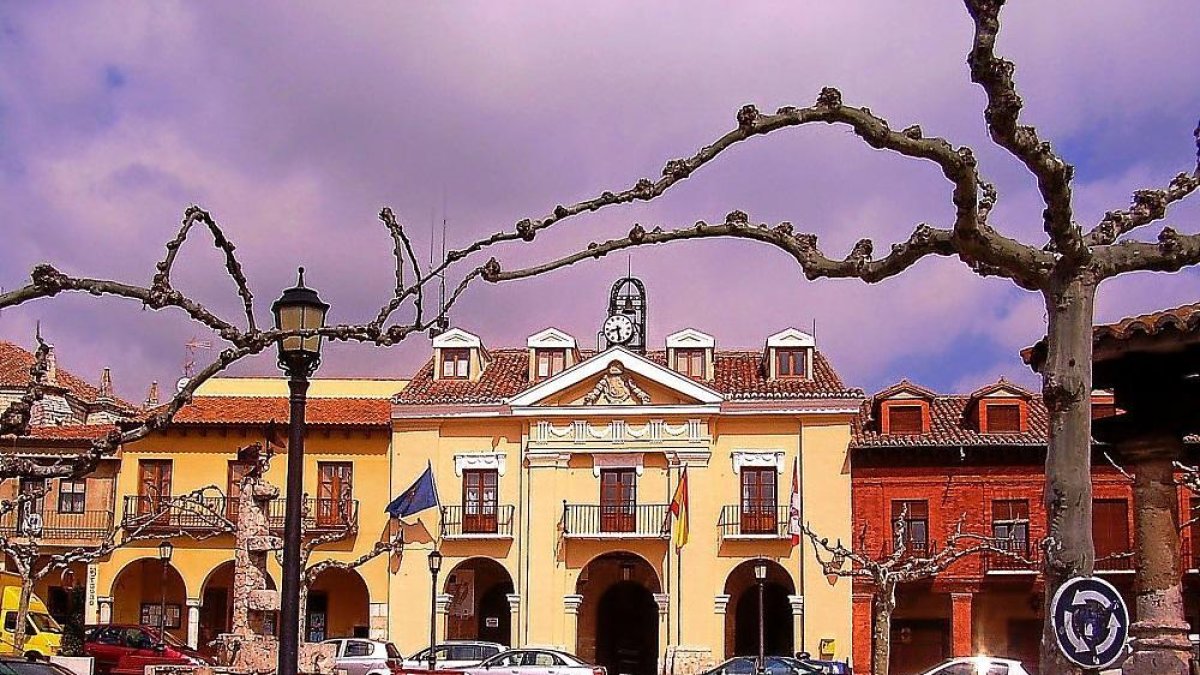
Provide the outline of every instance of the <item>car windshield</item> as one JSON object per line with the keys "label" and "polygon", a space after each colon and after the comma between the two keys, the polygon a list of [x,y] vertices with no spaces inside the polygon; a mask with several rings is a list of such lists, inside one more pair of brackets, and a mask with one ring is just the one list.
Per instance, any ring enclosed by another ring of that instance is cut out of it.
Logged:
{"label": "car windshield", "polygon": [[39,613],[31,613],[27,616],[38,632],[59,634],[62,633],[62,629],[50,615]]}
{"label": "car windshield", "polygon": [[388,658],[393,659],[404,659],[401,653],[391,642],[386,643],[385,647]]}
{"label": "car windshield", "polygon": [[54,664],[44,662],[17,660],[5,660],[2,665],[4,675],[67,675],[69,672]]}
{"label": "car windshield", "polygon": [[[169,632],[166,632],[163,642],[177,648],[190,649],[189,647]],[[147,634],[154,642],[158,642],[158,632],[156,628],[148,628],[144,629]]]}

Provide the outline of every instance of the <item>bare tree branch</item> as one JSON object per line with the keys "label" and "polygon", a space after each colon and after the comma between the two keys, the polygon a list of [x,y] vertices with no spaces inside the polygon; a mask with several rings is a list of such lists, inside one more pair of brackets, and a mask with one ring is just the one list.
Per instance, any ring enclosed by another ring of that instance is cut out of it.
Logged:
{"label": "bare tree branch", "polygon": [[1104,217],[1086,237],[1085,242],[1089,245],[1099,245],[1112,244],[1125,234],[1135,229],[1161,220],[1166,217],[1169,207],[1190,195],[1200,187],[1200,164],[1193,174],[1180,173],[1172,179],[1166,189],[1146,189],[1136,191],[1133,196],[1131,207],[1123,210],[1107,212]]}
{"label": "bare tree branch", "polygon": [[[38,333],[36,339],[38,346],[35,352],[35,362],[31,365],[25,391],[21,397],[9,404],[0,416],[0,436],[6,435],[25,436],[29,434],[34,406],[45,394],[45,382],[49,367],[50,348]],[[0,458],[0,463],[7,461],[9,457]]]}
{"label": "bare tree branch", "polygon": [[1200,263],[1200,234],[1181,234],[1167,226],[1159,234],[1157,243],[1134,241],[1123,241],[1105,246],[1097,246],[1092,267],[1098,279],[1106,279],[1130,272],[1145,271],[1173,272]]}

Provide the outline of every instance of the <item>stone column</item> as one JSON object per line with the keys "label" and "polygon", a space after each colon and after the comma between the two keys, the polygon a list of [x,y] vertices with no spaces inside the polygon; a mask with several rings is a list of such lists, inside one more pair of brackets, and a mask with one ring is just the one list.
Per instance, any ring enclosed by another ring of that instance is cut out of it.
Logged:
{"label": "stone column", "polygon": [[102,596],[97,598],[99,619],[99,623],[104,624],[108,624],[112,623],[112,618],[113,598],[109,596]]}
{"label": "stone column", "polygon": [[664,672],[664,666],[663,655],[671,641],[671,637],[668,628],[670,605],[670,598],[669,594],[663,593],[656,593],[652,595],[658,607],[658,659],[656,672],[660,673]]}
{"label": "stone column", "polygon": [[1181,572],[1178,487],[1174,481],[1173,461],[1182,455],[1182,440],[1180,435],[1148,432],[1137,437],[1118,441],[1117,450],[1134,474],[1134,498],[1136,561],[1135,583],[1137,620],[1130,628],[1135,652],[1123,666],[1123,672],[1132,674],[1175,675],[1189,673],[1190,647],[1188,637],[1189,625],[1184,616]]}
{"label": "stone column", "polygon": [[577,650],[578,640],[578,630],[579,610],[583,600],[583,596],[579,594],[569,594],[563,596],[564,610],[565,611],[564,642],[563,648],[567,651],[573,653]]}
{"label": "stone column", "polygon": [[726,644],[726,630],[728,605],[731,599],[731,595],[727,594],[716,594],[714,597],[714,612],[717,617],[717,633],[711,640],[714,660],[722,662],[727,655]]}
{"label": "stone column", "polygon": [[448,612],[453,596],[449,594],[438,594],[436,597],[436,615],[435,619],[436,627],[436,641],[439,643],[445,641],[448,622]]}
{"label": "stone column", "polygon": [[201,599],[197,598],[186,598],[187,616],[187,644],[193,649],[198,648],[199,644],[200,613]]}
{"label": "stone column", "polygon": [[952,641],[952,656],[973,656],[973,639],[972,606],[973,594],[968,592],[954,592],[950,593],[951,605]]}
{"label": "stone column", "polygon": [[801,595],[789,595],[788,600],[791,608],[793,628],[793,652],[798,652],[803,649],[804,607],[804,597]]}
{"label": "stone column", "polygon": [[519,637],[521,633],[520,628],[520,611],[521,597],[519,593],[506,594],[506,599],[510,609],[510,647],[515,648],[519,646],[520,642]]}

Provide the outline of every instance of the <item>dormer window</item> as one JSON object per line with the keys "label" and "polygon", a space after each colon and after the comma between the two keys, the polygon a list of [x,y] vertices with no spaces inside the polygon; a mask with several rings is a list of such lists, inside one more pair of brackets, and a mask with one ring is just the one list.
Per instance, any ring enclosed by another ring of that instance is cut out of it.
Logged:
{"label": "dormer window", "polygon": [[706,377],[705,356],[705,350],[698,348],[682,348],[675,350],[675,370],[682,374],[694,377],[702,378]]}
{"label": "dormer window", "polygon": [[469,375],[469,365],[470,349],[458,349],[444,348],[440,350],[441,354],[441,360],[440,373],[441,379],[468,379]]}
{"label": "dormer window", "polygon": [[1021,433],[1021,425],[1020,404],[1014,403],[990,403],[986,405],[986,415],[987,423],[986,433]]}
{"label": "dormer window", "polygon": [[763,362],[763,369],[769,379],[810,379],[813,368],[815,345],[814,338],[808,334],[793,328],[789,328],[768,337]]}
{"label": "dormer window", "polygon": [[807,350],[794,348],[777,348],[775,352],[776,365],[775,372],[778,377],[807,377],[806,363]]}
{"label": "dormer window", "polygon": [[898,405],[894,404],[887,406],[888,433],[894,435],[916,435],[924,432],[924,405]]}
{"label": "dormer window", "polygon": [[536,375],[539,379],[553,376],[561,372],[565,369],[566,357],[566,349],[536,349]]}

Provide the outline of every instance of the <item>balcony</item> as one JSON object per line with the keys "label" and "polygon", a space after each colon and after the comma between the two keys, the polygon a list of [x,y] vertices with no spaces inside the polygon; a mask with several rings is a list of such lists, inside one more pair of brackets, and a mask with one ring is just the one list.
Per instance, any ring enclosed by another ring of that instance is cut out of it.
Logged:
{"label": "balcony", "polygon": [[483,505],[482,507],[473,506],[468,510],[461,506],[442,506],[441,511],[441,536],[445,539],[495,539],[512,538],[514,506],[510,505]]}
{"label": "balcony", "polygon": [[1097,551],[1094,566],[1095,572],[1129,572],[1134,570],[1134,562],[1135,558],[1134,553],[1130,550],[1125,551],[1111,552],[1105,552]]}
{"label": "balcony", "polygon": [[[149,497],[127,496],[124,500],[124,511],[122,525],[126,530],[133,530],[179,532],[192,534],[231,531],[238,519],[237,502],[223,496],[185,497],[166,497],[161,499]],[[302,527],[305,532],[330,532],[343,529],[356,531],[358,522],[358,500],[304,499]],[[271,531],[282,532],[285,520],[286,499],[271,500],[268,507],[268,520]]]}
{"label": "balcony", "polygon": [[586,539],[666,539],[669,535],[668,504],[619,504],[615,505],[585,504],[569,504],[565,503],[560,525],[564,537]]}
{"label": "balcony", "polygon": [[62,513],[49,505],[44,505],[38,509],[20,509],[3,514],[0,518],[0,535],[8,537],[36,537],[42,545],[60,544],[75,545],[82,543],[97,543],[107,537],[113,527],[113,513],[109,510],[72,513]]}
{"label": "balcony", "polygon": [[1030,546],[1029,542],[1019,539],[1001,539],[995,545],[995,550],[984,550],[983,563],[985,573],[998,575],[1009,574],[1037,574],[1040,568],[1040,549],[1035,546]]}
{"label": "balcony", "polygon": [[745,507],[739,504],[723,506],[718,523],[719,535],[726,540],[753,539],[785,539],[790,537],[789,527],[790,507],[786,505],[769,505],[765,507]]}

